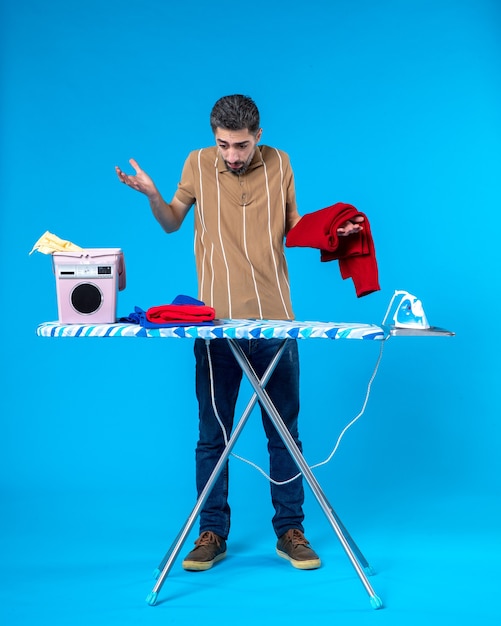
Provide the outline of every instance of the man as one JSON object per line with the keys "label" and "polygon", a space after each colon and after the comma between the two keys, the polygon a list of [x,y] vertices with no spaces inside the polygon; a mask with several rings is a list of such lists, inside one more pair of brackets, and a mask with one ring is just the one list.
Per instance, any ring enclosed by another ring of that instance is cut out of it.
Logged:
{"label": "man", "polygon": [[[171,233],[179,229],[190,208],[195,205],[195,254],[199,285],[199,298],[215,309],[217,318],[293,319],[287,267],[284,252],[284,236],[301,219],[296,206],[294,179],[288,155],[274,148],[258,145],[262,135],[258,109],[249,96],[233,95],[218,99],[209,117],[217,146],[194,151],[187,157],[177,191],[169,204],[164,200],[150,177],[131,159],[136,175],[130,176],[117,167],[117,175],[123,183],[147,196],[153,214],[166,232]],[[199,404],[199,438],[196,450],[196,482],[199,496],[223,451],[232,429],[235,407],[242,373],[224,338],[206,342],[198,338],[195,342],[196,372],[196,391]],[[277,553],[298,569],[314,569],[320,567],[320,559],[304,536],[303,511],[304,492],[301,477],[289,480],[298,473],[296,465],[264,410],[262,420],[267,438],[270,458],[271,496],[275,512],[272,522],[277,538]],[[228,464],[225,465],[200,514],[200,534],[193,549],[183,561],[184,569],[202,572],[226,556],[226,542],[230,528],[230,508],[228,504]],[[289,339],[284,352],[266,387],[268,393],[299,448],[301,444],[298,433],[299,391],[299,364],[296,340]],[[261,378],[282,340],[260,339],[239,341],[257,376]],[[363,226],[358,222],[347,222],[337,233],[344,235],[359,232]]]}

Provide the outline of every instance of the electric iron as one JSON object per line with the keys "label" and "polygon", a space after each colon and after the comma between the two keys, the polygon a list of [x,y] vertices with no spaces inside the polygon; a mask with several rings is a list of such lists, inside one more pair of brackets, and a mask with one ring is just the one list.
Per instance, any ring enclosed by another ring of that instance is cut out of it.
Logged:
{"label": "electric iron", "polygon": [[391,299],[385,316],[381,325],[385,325],[388,317],[392,314],[393,325],[397,328],[420,329],[424,330],[430,328],[429,324],[424,311],[422,303],[418,298],[406,291],[402,290],[396,290]]}

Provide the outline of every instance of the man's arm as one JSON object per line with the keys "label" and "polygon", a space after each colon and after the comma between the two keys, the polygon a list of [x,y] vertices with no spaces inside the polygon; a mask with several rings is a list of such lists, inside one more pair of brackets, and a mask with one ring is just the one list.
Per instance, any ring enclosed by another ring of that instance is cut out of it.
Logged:
{"label": "man's arm", "polygon": [[286,219],[286,234],[298,223],[301,218],[300,214],[298,212],[296,207],[292,208],[289,206],[287,206]]}
{"label": "man's arm", "polygon": [[167,233],[171,233],[179,229],[191,206],[184,203],[174,196],[170,203],[165,202],[150,176],[143,170],[142,170],[134,159],[130,159],[130,163],[135,171],[135,175],[131,176],[126,174],[117,166],[115,167],[118,178],[121,182],[147,196],[152,211],[155,217],[162,227]]}

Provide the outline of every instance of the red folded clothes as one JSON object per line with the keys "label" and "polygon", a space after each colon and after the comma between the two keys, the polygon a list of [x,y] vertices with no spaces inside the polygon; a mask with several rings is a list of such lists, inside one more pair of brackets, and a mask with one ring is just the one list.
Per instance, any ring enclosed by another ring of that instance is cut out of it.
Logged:
{"label": "red folded clothes", "polygon": [[167,305],[162,305],[149,308],[146,312],[146,317],[148,321],[159,324],[166,323],[173,323],[177,322],[182,323],[191,322],[198,323],[211,321],[215,319],[215,309],[206,305],[172,304]]}
{"label": "red folded clothes", "polygon": [[[380,290],[378,279],[378,270],[374,245],[369,222],[366,216],[351,205],[342,203],[337,203],[329,207],[304,215],[300,220],[288,233],[286,239],[286,247],[310,247],[320,249],[320,261],[324,262],[338,260],[342,279],[352,278],[358,298]],[[345,222],[361,215],[364,219],[362,231],[348,236],[338,236],[337,231]]]}

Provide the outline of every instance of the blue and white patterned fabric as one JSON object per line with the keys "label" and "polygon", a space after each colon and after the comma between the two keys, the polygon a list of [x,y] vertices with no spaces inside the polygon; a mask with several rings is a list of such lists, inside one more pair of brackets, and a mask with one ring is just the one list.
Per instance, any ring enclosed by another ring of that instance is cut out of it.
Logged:
{"label": "blue and white patterned fabric", "polygon": [[47,337],[104,337],[191,338],[214,339],[219,338],[234,339],[284,339],[288,338],[301,339],[319,338],[332,339],[350,339],[383,340],[389,335],[382,327],[374,324],[350,323],[268,320],[238,320],[222,319],[209,326],[193,326],[185,325],[167,328],[144,328],[136,324],[125,323],[105,324],[60,324],[56,322],[47,322],[39,325],[36,332],[38,336]]}

